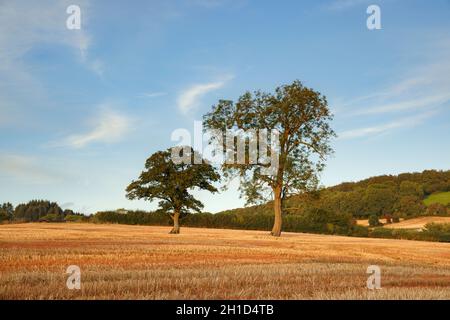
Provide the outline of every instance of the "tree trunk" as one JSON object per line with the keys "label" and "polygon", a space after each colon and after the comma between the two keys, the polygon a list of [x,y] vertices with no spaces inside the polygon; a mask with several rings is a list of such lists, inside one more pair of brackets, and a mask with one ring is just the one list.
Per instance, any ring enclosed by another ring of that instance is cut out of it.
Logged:
{"label": "tree trunk", "polygon": [[278,237],[281,235],[282,221],[282,205],[281,192],[281,188],[282,187],[278,186],[273,188],[274,198],[274,212],[275,216],[273,228],[270,235]]}
{"label": "tree trunk", "polygon": [[180,213],[179,211],[175,211],[173,216],[172,217],[174,224],[172,230],[171,229],[170,234],[179,234],[180,232],[179,219]]}

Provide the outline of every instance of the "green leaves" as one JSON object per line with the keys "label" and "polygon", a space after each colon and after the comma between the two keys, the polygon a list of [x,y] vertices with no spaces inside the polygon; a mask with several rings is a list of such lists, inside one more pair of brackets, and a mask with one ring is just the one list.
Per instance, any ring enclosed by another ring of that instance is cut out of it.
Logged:
{"label": "green leaves", "polygon": [[203,204],[192,196],[188,191],[195,188],[212,192],[217,192],[217,190],[212,184],[220,179],[220,177],[214,168],[204,160],[199,164],[194,164],[194,157],[199,156],[192,148],[188,147],[180,148],[180,152],[188,152],[189,163],[175,163],[172,160],[172,150],[160,151],[153,154],[146,160],[145,169],[140,175],[138,180],[132,181],[126,190],[127,194],[127,198],[132,199],[159,200],[159,207],[167,212],[180,212],[182,217],[193,211],[199,212],[203,208]]}
{"label": "green leaves", "polygon": [[[330,146],[330,141],[335,135],[329,124],[333,118],[328,108],[326,98],[318,92],[306,87],[299,81],[295,81],[291,84],[278,87],[274,93],[266,93],[259,91],[253,93],[247,92],[240,97],[236,103],[228,100],[221,100],[212,110],[204,116],[204,124],[207,130],[222,130],[222,132],[233,129],[254,130],[278,130],[280,142],[279,159],[279,166],[277,172],[271,176],[261,175],[262,164],[225,164],[221,167],[228,176],[241,176],[241,191],[250,203],[260,200],[263,196],[264,190],[263,184],[271,188],[282,187],[284,196],[315,188],[318,183],[318,174],[324,169],[324,161],[333,151]],[[269,148],[270,152],[276,151]]]}

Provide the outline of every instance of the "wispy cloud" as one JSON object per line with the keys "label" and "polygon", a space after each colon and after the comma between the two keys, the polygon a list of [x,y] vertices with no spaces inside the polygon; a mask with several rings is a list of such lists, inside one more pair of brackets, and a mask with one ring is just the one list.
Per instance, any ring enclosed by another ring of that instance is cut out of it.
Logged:
{"label": "wispy cloud", "polygon": [[36,158],[27,156],[12,154],[0,154],[0,179],[12,179],[18,182],[26,184],[49,184],[57,182],[63,179],[62,175],[47,167]]}
{"label": "wispy cloud", "polygon": [[178,98],[177,103],[178,107],[181,112],[185,114],[194,108],[198,106],[201,98],[205,95],[210,92],[218,89],[224,86],[226,82],[232,79],[232,76],[228,76],[223,80],[219,81],[193,85],[186,89],[187,90],[182,91]]}
{"label": "wispy cloud", "polygon": [[[80,6],[82,19],[81,30],[67,30],[66,25],[66,20],[68,16],[65,9],[74,2],[67,0],[58,1],[44,0],[37,2],[21,0],[14,1],[0,1],[0,114],[0,118],[10,118],[0,122],[0,126],[14,122],[22,121],[26,114],[23,110],[31,104],[36,105],[40,102],[47,104],[46,88],[33,72],[33,68],[28,65],[27,54],[38,46],[47,45],[65,46],[72,49],[74,59],[97,75],[103,75],[104,66],[101,60],[89,56],[89,49],[92,44],[92,37],[87,26],[90,15],[90,0],[79,0],[75,3]],[[14,112],[14,116],[7,115]]]}
{"label": "wispy cloud", "polygon": [[450,93],[445,93],[443,94],[438,94],[434,95],[426,96],[422,98],[407,100],[394,103],[390,103],[358,111],[357,114],[372,114],[389,113],[401,111],[412,110],[423,108],[431,108],[445,103],[450,101]]}
{"label": "wispy cloud", "polygon": [[62,143],[55,144],[75,148],[82,148],[93,143],[112,143],[120,141],[130,130],[132,121],[129,117],[115,111],[108,107],[102,106],[98,114],[90,120],[92,129],[84,133],[71,135],[62,141]]}
{"label": "wispy cloud", "polygon": [[345,131],[338,134],[338,139],[350,139],[359,138],[387,133],[393,130],[398,129],[405,127],[413,127],[421,124],[427,119],[437,114],[436,110],[414,116],[401,118],[391,122],[379,125],[361,128],[350,130]]}
{"label": "wispy cloud", "polygon": [[86,22],[88,18],[89,6],[89,0],[80,0],[76,3],[82,8],[82,28],[79,30],[67,30],[65,22],[68,16],[65,9],[73,2],[66,0],[56,2],[47,0],[36,2],[19,0],[15,1],[5,1],[0,4],[0,19],[1,23],[0,36],[0,46],[2,49],[1,61],[3,65],[6,63],[14,63],[30,50],[36,45],[45,43],[50,44],[61,44],[69,46],[75,49],[78,53],[81,60],[86,61],[88,50],[92,40],[90,35],[87,33]]}
{"label": "wispy cloud", "polygon": [[423,46],[423,52],[416,51],[416,55],[422,55],[423,62],[419,65],[414,66],[410,66],[408,70],[399,76],[395,75],[391,76],[391,83],[380,90],[376,90],[372,93],[351,98],[341,105],[341,109],[349,115],[368,113],[386,113],[398,111],[413,110],[428,106],[431,108],[443,103],[449,102],[450,98],[450,61],[448,58],[450,54],[450,41],[448,41],[448,37],[442,36],[442,40],[433,40],[428,44]]}
{"label": "wispy cloud", "polygon": [[167,92],[150,92],[146,93],[143,93],[139,95],[139,97],[144,98],[153,98],[167,95]]}
{"label": "wispy cloud", "polygon": [[340,109],[349,116],[353,115],[391,113],[393,112],[415,110],[422,108],[432,108],[448,102],[450,102],[450,77],[447,76],[450,74],[450,61],[444,59],[438,63],[428,64],[412,70],[409,74],[404,75],[402,79],[380,91],[371,94],[353,98],[342,104]]}
{"label": "wispy cloud", "polygon": [[369,94],[354,97],[338,105],[336,115],[342,118],[372,116],[376,115],[380,117],[385,115],[391,117],[395,114],[401,114],[402,118],[398,120],[369,127],[345,131],[340,134],[341,139],[345,139],[368,136],[386,132],[402,127],[413,126],[420,124],[435,114],[450,106],[450,62],[447,57],[450,52],[450,43],[446,41],[440,41],[427,46],[426,53],[422,65],[411,68],[394,82],[382,89]]}

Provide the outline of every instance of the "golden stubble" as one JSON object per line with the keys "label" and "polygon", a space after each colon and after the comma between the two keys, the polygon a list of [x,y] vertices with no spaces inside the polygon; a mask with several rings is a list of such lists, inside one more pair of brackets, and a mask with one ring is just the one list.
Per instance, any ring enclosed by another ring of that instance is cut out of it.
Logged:
{"label": "golden stubble", "polygon": [[[73,223],[58,224],[33,223],[25,224],[0,225],[0,299],[406,299],[450,299],[450,244],[401,240],[375,239],[320,235],[285,233],[279,238],[271,237],[268,232],[190,228],[182,228],[179,235],[169,235],[169,227],[81,224]],[[373,291],[366,288],[366,270],[369,265],[379,265],[382,271],[382,289]],[[66,269],[70,264],[81,267],[81,290],[69,290],[66,286]]]}

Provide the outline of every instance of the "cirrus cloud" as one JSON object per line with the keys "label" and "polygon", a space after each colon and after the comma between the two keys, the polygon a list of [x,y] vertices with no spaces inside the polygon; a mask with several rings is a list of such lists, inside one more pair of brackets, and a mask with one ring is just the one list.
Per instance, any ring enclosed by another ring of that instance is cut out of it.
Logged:
{"label": "cirrus cloud", "polygon": [[73,148],[82,148],[93,143],[114,143],[120,141],[130,130],[132,121],[130,117],[113,110],[111,108],[103,106],[98,114],[92,119],[90,121],[92,129],[84,133],[71,135],[64,139],[62,143],[56,144]]}
{"label": "cirrus cloud", "polygon": [[198,106],[201,98],[208,93],[223,87],[227,82],[233,78],[232,76],[228,76],[223,80],[219,81],[193,85],[186,89],[187,90],[182,91],[177,100],[177,104],[180,111],[184,114],[188,113],[189,111]]}

